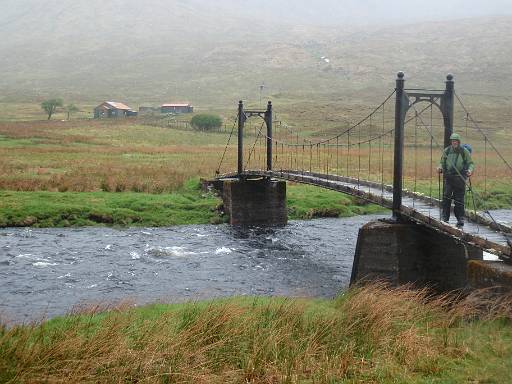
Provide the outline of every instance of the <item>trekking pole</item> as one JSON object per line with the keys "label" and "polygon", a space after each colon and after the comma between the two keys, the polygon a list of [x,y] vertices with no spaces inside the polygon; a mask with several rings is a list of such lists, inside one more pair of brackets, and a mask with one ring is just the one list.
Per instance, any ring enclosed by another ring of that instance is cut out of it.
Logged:
{"label": "trekking pole", "polygon": [[469,191],[471,194],[473,206],[475,215],[477,214],[477,212],[475,200],[472,186],[471,177],[468,177],[468,183]]}
{"label": "trekking pole", "polygon": [[[439,217],[441,221],[442,219],[442,209],[441,190],[441,174],[442,173],[438,172],[438,191],[439,209]],[[443,196],[444,194],[444,182],[443,184]]]}
{"label": "trekking pole", "polygon": [[[474,193],[473,191],[471,177],[468,177],[468,191],[470,192],[472,200],[474,212],[475,218],[477,218],[477,212],[475,200]],[[478,233],[480,232],[480,228],[478,225],[478,219],[477,222],[477,227]]]}

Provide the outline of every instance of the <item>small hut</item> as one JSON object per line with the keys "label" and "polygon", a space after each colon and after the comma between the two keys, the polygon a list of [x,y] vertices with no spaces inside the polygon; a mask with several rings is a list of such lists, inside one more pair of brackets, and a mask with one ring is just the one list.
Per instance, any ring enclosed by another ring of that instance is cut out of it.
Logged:
{"label": "small hut", "polygon": [[193,113],[193,106],[187,103],[173,103],[169,104],[163,104],[160,109],[162,114],[167,114],[171,113],[176,114]]}
{"label": "small hut", "polygon": [[105,101],[94,109],[94,118],[111,118],[124,117],[137,116],[137,112],[125,104],[124,103],[109,101]]}

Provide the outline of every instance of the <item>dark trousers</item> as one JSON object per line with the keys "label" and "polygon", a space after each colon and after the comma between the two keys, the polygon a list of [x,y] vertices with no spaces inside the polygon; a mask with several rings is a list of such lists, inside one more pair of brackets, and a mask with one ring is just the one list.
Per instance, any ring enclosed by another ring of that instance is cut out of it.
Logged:
{"label": "dark trousers", "polygon": [[450,217],[450,211],[452,198],[454,201],[454,213],[458,221],[463,220],[464,216],[464,206],[465,190],[466,186],[465,181],[460,175],[445,175],[444,182],[444,191],[442,205],[442,210],[443,220],[448,221]]}

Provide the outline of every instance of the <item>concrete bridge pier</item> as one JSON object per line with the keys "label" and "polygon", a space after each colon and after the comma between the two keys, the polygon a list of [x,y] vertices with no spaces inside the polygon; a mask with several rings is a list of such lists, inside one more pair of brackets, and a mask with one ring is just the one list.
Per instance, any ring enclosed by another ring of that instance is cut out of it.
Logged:
{"label": "concrete bridge pier", "polygon": [[360,229],[352,273],[351,284],[363,281],[379,279],[388,281],[393,285],[411,283],[421,286],[429,286],[440,292],[469,288],[468,263],[472,260],[483,260],[483,252],[477,248],[460,243],[451,237],[426,227],[410,222],[375,221],[367,224]]}
{"label": "concrete bridge pier", "polygon": [[286,198],[286,182],[267,178],[258,178],[254,179],[246,178],[229,178],[227,179],[221,179],[217,189],[221,189],[221,194],[224,204],[225,213],[229,216],[230,225],[286,225],[288,220]]}

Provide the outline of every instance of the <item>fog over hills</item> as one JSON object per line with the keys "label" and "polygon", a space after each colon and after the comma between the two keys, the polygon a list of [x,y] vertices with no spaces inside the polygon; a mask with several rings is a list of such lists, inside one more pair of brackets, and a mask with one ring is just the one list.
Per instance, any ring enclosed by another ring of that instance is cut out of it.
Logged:
{"label": "fog over hills", "polygon": [[150,0],[146,1],[134,0],[44,0],[1,0],[2,14],[0,24],[4,25],[14,18],[50,18],[74,15],[77,18],[81,16],[112,17],[114,12],[118,15],[114,21],[124,18],[141,19],[148,16],[157,17],[156,22],[174,15],[183,16],[205,17],[218,22],[224,22],[233,17],[264,18],[268,20],[308,24],[338,25],[342,24],[397,23],[407,23],[418,21],[436,21],[471,17],[508,15],[512,14],[512,3],[508,0],[431,0],[427,2],[422,0],[317,0],[313,2],[308,0]]}
{"label": "fog over hills", "polygon": [[512,76],[509,72],[512,62],[512,4],[509,0],[470,1],[430,1],[324,0],[311,1],[229,0],[208,1],[204,0],[72,0],[0,0],[0,100],[38,99],[55,94],[82,100],[109,98],[124,98],[135,101],[180,98],[206,103],[227,103],[240,97],[251,98],[257,93],[258,85],[263,81],[269,94],[303,98],[341,94],[356,90],[368,90],[389,87],[398,68],[407,71],[413,82],[442,81],[443,75],[453,71],[465,89],[482,92],[503,92],[512,85]]}

